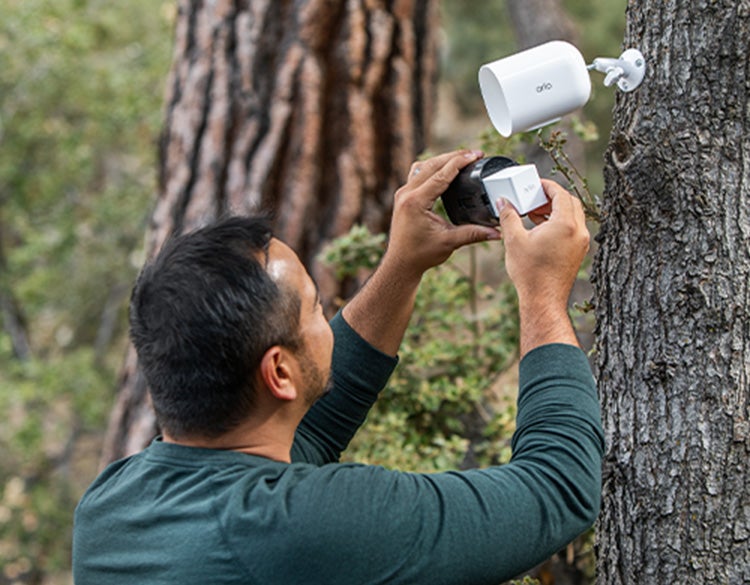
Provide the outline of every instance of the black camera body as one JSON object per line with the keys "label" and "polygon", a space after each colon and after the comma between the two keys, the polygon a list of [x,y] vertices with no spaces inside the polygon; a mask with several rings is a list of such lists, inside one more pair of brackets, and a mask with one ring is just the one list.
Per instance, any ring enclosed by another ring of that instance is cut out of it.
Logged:
{"label": "black camera body", "polygon": [[517,162],[507,157],[501,156],[494,156],[481,159],[464,167],[441,196],[445,209],[450,220],[454,224],[476,224],[493,227],[499,225],[499,219],[494,204],[490,199],[483,180],[488,177],[510,167],[518,166]]}

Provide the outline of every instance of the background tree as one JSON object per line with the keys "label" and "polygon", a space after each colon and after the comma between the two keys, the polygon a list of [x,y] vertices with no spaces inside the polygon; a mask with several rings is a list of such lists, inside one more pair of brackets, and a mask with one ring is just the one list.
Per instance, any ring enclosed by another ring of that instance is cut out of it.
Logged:
{"label": "background tree", "polygon": [[636,93],[618,95],[606,165],[607,188],[594,275],[599,346],[596,358],[607,442],[603,509],[598,527],[598,582],[604,585],[656,583],[750,583],[750,358],[750,182],[750,3],[732,0],[682,2],[646,0],[628,5],[625,45],[641,48],[649,66],[644,84]]}
{"label": "background tree", "polygon": [[[410,164],[425,147],[433,106],[437,67],[437,0],[408,0],[359,3],[342,0],[262,1],[257,2],[181,0],[178,5],[173,63],[167,85],[166,118],[161,140],[159,196],[147,236],[147,255],[152,255],[170,235],[191,229],[223,213],[271,210],[275,213],[277,235],[294,248],[313,273],[329,306],[342,290],[331,273],[321,269],[314,260],[323,243],[346,232],[357,222],[378,233],[387,230],[393,193],[404,180]],[[144,384],[131,348],[111,422],[103,459],[107,461],[139,450],[153,437],[155,427]]]}

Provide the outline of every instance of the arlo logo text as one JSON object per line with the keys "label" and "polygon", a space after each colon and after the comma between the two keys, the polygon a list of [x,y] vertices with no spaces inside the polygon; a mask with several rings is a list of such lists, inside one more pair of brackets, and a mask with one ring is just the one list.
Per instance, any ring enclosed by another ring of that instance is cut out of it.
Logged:
{"label": "arlo logo text", "polygon": [[551,82],[546,82],[542,84],[538,86],[537,85],[536,92],[538,93],[542,93],[546,91],[552,90],[553,86]]}

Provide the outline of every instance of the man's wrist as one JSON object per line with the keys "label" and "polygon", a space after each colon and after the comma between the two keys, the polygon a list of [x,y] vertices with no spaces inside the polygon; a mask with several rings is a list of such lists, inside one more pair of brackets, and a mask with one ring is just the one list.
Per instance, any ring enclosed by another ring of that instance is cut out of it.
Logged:
{"label": "man's wrist", "polygon": [[520,345],[521,357],[538,347],[554,343],[561,343],[570,345],[579,346],[578,340],[567,310],[567,303],[556,299],[533,299],[527,300],[519,299],[520,331]]}
{"label": "man's wrist", "polygon": [[393,356],[397,354],[413,309],[417,290],[421,279],[421,273],[408,269],[398,262],[396,258],[385,256],[375,272],[359,292],[342,311],[344,318],[360,336],[374,347],[388,355]]}
{"label": "man's wrist", "polygon": [[385,281],[391,282],[403,288],[418,288],[425,271],[415,267],[413,263],[404,260],[401,254],[387,249],[375,273]]}

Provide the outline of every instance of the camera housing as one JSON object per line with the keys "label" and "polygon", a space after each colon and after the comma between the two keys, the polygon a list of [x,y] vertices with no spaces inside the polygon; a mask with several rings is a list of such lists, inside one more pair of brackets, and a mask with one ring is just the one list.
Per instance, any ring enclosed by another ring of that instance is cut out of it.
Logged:
{"label": "camera housing", "polygon": [[502,156],[494,156],[481,159],[464,167],[441,196],[447,215],[453,224],[477,224],[487,226],[497,226],[500,220],[494,202],[501,197],[508,200],[522,216],[548,202],[542,187],[535,165],[520,165],[512,159]]}
{"label": "camera housing", "polygon": [[585,105],[591,95],[591,83],[586,63],[582,55],[576,47],[569,43],[561,41],[552,41],[480,66],[478,76],[481,93],[492,124],[502,136],[508,137],[513,134],[538,128],[557,121],[563,116]]}
{"label": "camera housing", "polygon": [[518,163],[507,157],[495,156],[481,159],[464,167],[450,184],[441,197],[448,216],[453,224],[476,224],[488,226],[495,226],[499,224],[498,215],[494,205],[489,198],[482,179],[490,176],[499,171],[518,165]]}

